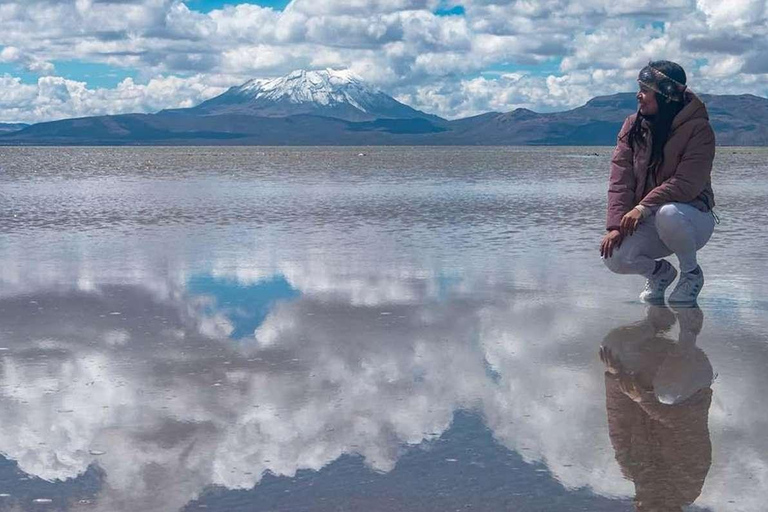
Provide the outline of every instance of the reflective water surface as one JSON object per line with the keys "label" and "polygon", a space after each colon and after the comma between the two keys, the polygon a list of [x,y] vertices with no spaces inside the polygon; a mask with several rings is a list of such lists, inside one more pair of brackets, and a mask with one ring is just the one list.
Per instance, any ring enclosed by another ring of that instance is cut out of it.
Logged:
{"label": "reflective water surface", "polygon": [[642,278],[611,275],[599,260],[598,245],[603,229],[608,148],[0,148],[0,510],[219,511],[673,510],[763,511],[768,490],[768,289],[766,285],[768,150],[751,148],[720,148],[713,181],[722,221],[699,258],[707,280],[697,308],[650,307],[637,302]]}

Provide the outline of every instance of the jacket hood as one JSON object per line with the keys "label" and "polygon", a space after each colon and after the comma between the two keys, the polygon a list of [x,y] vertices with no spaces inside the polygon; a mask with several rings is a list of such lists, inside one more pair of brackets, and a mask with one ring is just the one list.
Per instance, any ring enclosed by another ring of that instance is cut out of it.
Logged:
{"label": "jacket hood", "polygon": [[676,115],[672,123],[671,129],[674,130],[681,125],[694,119],[702,118],[708,120],[709,118],[707,110],[703,102],[690,90],[686,90],[684,97],[684,101],[685,105],[681,111]]}

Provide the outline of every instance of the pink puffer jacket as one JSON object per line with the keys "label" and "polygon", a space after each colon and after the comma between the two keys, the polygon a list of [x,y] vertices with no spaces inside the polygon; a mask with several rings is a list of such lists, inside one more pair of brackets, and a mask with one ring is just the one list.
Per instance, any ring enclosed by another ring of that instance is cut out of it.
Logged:
{"label": "pink puffer jacket", "polygon": [[656,171],[656,183],[660,184],[649,192],[645,190],[647,174],[651,153],[650,125],[643,120],[646,144],[633,148],[625,136],[632,126],[637,114],[630,115],[625,121],[620,131],[617,144],[612,156],[608,194],[607,230],[618,229],[622,217],[638,204],[649,207],[654,207],[673,202],[688,203],[703,211],[709,211],[715,204],[710,177],[715,151],[715,135],[710,125],[706,107],[692,91],[686,91],[685,105],[681,112],[674,118],[669,137],[663,149],[663,161]]}

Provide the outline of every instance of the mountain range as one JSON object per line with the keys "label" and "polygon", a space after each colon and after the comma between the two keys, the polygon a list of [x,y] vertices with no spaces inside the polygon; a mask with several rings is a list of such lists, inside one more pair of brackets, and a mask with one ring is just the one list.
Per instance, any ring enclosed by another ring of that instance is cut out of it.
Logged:
{"label": "mountain range", "polygon": [[[538,113],[523,108],[504,113],[494,112],[457,120],[448,120],[411,108],[365,82],[350,71],[329,70],[319,71],[296,71],[283,77],[267,80],[251,80],[192,108],[163,110],[155,114],[131,114],[98,116],[24,125],[0,125],[0,145],[462,145],[613,145],[622,122],[637,106],[634,92],[594,98],[578,108],[562,112]],[[750,95],[703,95],[719,145],[768,146],[768,99]]]}

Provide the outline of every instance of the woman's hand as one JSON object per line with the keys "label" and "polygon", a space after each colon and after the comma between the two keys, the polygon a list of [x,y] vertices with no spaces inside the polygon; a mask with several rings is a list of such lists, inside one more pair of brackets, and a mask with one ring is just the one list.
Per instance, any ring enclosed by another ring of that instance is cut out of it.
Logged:
{"label": "woman's hand", "polygon": [[621,245],[623,238],[619,230],[612,230],[605,235],[601,243],[600,248],[600,252],[601,256],[605,258],[609,258],[612,256],[614,249],[617,249]]}
{"label": "woman's hand", "polygon": [[599,355],[601,360],[606,367],[606,371],[614,375],[620,375],[623,371],[623,367],[620,361],[612,352],[609,347],[601,346],[599,350]]}
{"label": "woman's hand", "polygon": [[639,403],[643,400],[646,391],[640,383],[636,375],[624,368],[619,359],[608,346],[601,346],[599,350],[599,354],[601,361],[605,364],[607,372],[617,377],[619,381],[619,387],[624,394],[632,400]]}
{"label": "woman's hand", "polygon": [[636,376],[630,373],[622,373],[619,377],[619,386],[622,392],[630,399],[637,403],[642,402],[646,391],[640,384]]}
{"label": "woman's hand", "polygon": [[636,229],[643,217],[642,213],[638,210],[634,208],[622,217],[620,224],[620,232],[622,236],[631,236]]}

